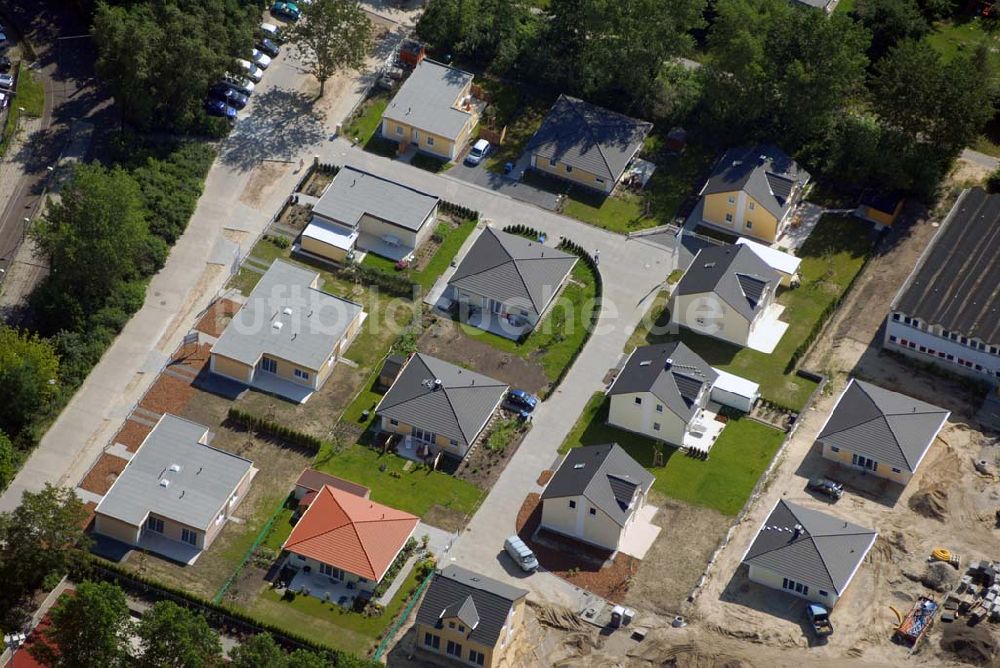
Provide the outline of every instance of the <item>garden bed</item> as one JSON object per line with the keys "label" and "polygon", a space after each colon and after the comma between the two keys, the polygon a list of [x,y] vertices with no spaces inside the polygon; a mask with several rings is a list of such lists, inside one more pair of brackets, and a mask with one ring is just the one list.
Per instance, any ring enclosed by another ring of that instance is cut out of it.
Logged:
{"label": "garden bed", "polygon": [[[490,490],[497,480],[529,431],[527,426],[511,415],[505,415],[491,426],[489,432],[467,456],[457,468],[453,475],[483,490]],[[504,442],[501,447],[499,441]]]}
{"label": "garden bed", "polygon": [[303,183],[299,192],[309,196],[318,198],[322,196],[333,179],[335,175],[329,170],[312,168],[306,181]]}

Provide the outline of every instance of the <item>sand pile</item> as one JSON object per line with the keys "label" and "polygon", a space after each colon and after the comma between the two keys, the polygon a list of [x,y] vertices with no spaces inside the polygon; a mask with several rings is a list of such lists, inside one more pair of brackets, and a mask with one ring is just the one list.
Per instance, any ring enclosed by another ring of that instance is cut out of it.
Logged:
{"label": "sand pile", "polygon": [[997,641],[985,625],[970,627],[964,624],[954,623],[945,626],[941,642],[942,649],[953,654],[959,660],[973,665],[994,667],[999,666]]}
{"label": "sand pile", "polygon": [[948,492],[942,484],[935,484],[921,489],[910,498],[909,505],[911,510],[927,518],[944,521],[948,514]]}

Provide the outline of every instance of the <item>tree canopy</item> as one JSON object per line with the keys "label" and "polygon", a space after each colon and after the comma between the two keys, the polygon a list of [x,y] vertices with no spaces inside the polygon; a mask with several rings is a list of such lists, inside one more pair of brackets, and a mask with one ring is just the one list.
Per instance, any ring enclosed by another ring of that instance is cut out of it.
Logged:
{"label": "tree canopy", "polygon": [[340,71],[348,70],[361,71],[364,67],[365,61],[373,45],[372,24],[356,0],[316,0],[303,6],[303,19],[285,30],[284,36],[290,43],[307,71],[314,75],[320,83],[320,97],[324,91],[326,81]]}
{"label": "tree canopy", "polygon": [[234,668],[256,668],[260,666],[267,666],[275,668],[286,668],[288,664],[288,657],[282,648],[278,645],[269,633],[259,633],[242,642],[230,652],[230,665]]}
{"label": "tree canopy", "polygon": [[130,615],[124,593],[118,586],[108,583],[96,583],[85,581],[77,586],[74,593],[64,595],[50,611],[51,626],[44,632],[48,643],[36,643],[31,646],[31,654],[45,665],[55,668],[78,668],[82,666],[98,666],[109,668],[126,664],[127,655],[127,634],[130,623]]}
{"label": "tree canopy", "polygon": [[10,484],[16,474],[17,456],[14,446],[9,437],[2,431],[0,431],[0,493]]}
{"label": "tree canopy", "polygon": [[155,668],[200,668],[220,663],[222,658],[222,647],[218,636],[208,624],[203,616],[192,612],[170,601],[159,601],[144,613],[136,629],[139,647],[137,665]]}
{"label": "tree canopy", "polygon": [[19,331],[0,323],[0,407],[0,430],[16,437],[38,416],[44,412],[59,389],[58,384],[59,361],[50,342],[32,333]]}

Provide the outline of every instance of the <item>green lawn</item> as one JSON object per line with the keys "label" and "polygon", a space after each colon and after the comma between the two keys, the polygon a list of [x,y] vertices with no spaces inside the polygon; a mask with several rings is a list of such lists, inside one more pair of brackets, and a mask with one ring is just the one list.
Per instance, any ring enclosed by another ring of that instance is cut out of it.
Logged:
{"label": "green lawn", "polygon": [[[438,225],[437,232],[443,239],[435,254],[422,270],[414,272],[406,270],[410,280],[420,285],[425,293],[429,291],[440,276],[448,267],[465,241],[475,228],[476,222],[471,220],[464,222],[456,228],[444,223]],[[395,267],[395,261],[368,252],[361,264],[374,267],[389,273],[394,273],[398,271]]]}
{"label": "green lawn", "polygon": [[[829,304],[840,296],[859,271],[872,248],[873,240],[866,227],[851,217],[825,216],[797,253],[802,260],[799,271],[802,281],[799,288],[782,291],[777,300],[786,307],[782,319],[789,322],[789,327],[773,353],[767,354],[723,342],[717,339],[682,330],[680,338],[711,365],[760,383],[762,398],[796,410],[802,407],[815,387],[812,381],[784,372],[786,365],[801,341],[806,338]],[[675,339],[671,333],[651,333],[649,320],[643,322],[630,340],[629,346],[663,342]],[[669,313],[654,306],[655,324],[662,329],[669,320]],[[665,298],[660,297],[660,303],[666,304]]]}
{"label": "green lawn", "polygon": [[560,449],[564,453],[574,447],[615,442],[657,477],[653,488],[665,495],[681,501],[712,508],[728,515],[736,515],[743,506],[760,476],[767,467],[785,437],[784,432],[745,418],[730,421],[713,447],[707,461],[689,457],[669,446],[662,446],[665,462],[663,467],[652,468],[655,441],[606,425],[607,399],[603,393],[595,393]]}
{"label": "green lawn", "polygon": [[22,62],[19,67],[18,80],[18,92],[13,102],[10,106],[4,125],[0,131],[0,156],[4,155],[16,130],[20,113],[32,117],[42,116],[44,104],[44,89],[42,83],[38,81],[26,65]]}
{"label": "green lawn", "polygon": [[434,173],[442,172],[448,163],[448,161],[418,152],[413,157],[410,164],[415,167]]}
{"label": "green lawn", "polygon": [[1000,77],[1000,31],[988,31],[984,24],[984,19],[980,18],[963,17],[959,20],[942,21],[934,24],[932,32],[926,36],[927,41],[947,60],[953,59],[960,54],[972,55],[980,43],[986,43],[988,47],[988,61],[993,79]]}
{"label": "green lawn", "polygon": [[[364,445],[353,445],[336,454],[325,451],[320,453],[313,465],[317,469],[371,488],[371,498],[378,502],[422,517],[436,504],[464,514],[471,514],[477,506],[483,493],[480,489],[469,483],[439,471],[432,471],[413,463],[411,471],[404,471],[403,467],[408,461],[394,454],[381,454]],[[384,472],[379,469],[383,465],[387,468]]]}
{"label": "green lawn", "polygon": [[357,113],[343,130],[343,135],[354,139],[361,145],[367,144],[380,126],[382,116],[390,100],[389,93],[380,92],[363,102]]}
{"label": "green lawn", "polygon": [[373,649],[379,637],[403,609],[408,595],[418,584],[418,573],[415,567],[407,576],[402,587],[379,617],[367,617],[345,609],[334,603],[327,603],[315,597],[297,595],[293,601],[286,601],[273,589],[265,589],[250,608],[250,612],[262,620],[305,636],[335,648],[365,656]]}
{"label": "green lawn", "polygon": [[596,297],[596,285],[594,276],[588,267],[581,261],[574,266],[566,286],[545,317],[522,344],[465,324],[460,325],[461,329],[470,336],[484,341],[499,349],[524,358],[537,360],[550,380],[556,380],[571,362],[586,337]]}
{"label": "green lawn", "polygon": [[563,213],[588,223],[613,231],[623,233],[673,222],[683,201],[699,187],[713,156],[710,150],[690,145],[683,154],[669,156],[663,159],[644,190],[640,193],[625,193],[610,197],[604,197],[580,187],[568,187],[561,182],[554,183],[554,179],[541,179],[539,183],[566,193],[567,197]]}
{"label": "green lawn", "polygon": [[841,13],[849,13],[854,10],[856,4],[856,0],[840,0],[836,7],[834,11]]}
{"label": "green lawn", "polygon": [[290,252],[290,244],[283,248],[274,242],[272,237],[266,235],[252,248],[250,254],[256,258],[261,260],[269,264],[279,258],[288,259]]}
{"label": "green lawn", "polygon": [[494,147],[494,151],[486,158],[487,169],[496,173],[503,173],[504,165],[508,162],[516,163],[521,156],[527,143],[537,130],[550,108],[551,104],[538,100],[534,100],[523,105],[507,122],[507,132],[503,146]]}
{"label": "green lawn", "polygon": [[278,514],[273,523],[270,531],[262,544],[265,547],[276,552],[280,551],[283,544],[290,534],[293,527],[292,518],[294,511],[292,507],[284,507]]}

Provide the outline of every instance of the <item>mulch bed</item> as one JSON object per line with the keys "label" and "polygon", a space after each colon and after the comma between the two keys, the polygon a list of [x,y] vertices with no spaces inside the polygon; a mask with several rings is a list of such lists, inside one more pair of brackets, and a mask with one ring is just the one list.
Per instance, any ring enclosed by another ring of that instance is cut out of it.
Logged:
{"label": "mulch bed", "polygon": [[201,371],[209,363],[212,344],[204,343],[196,347],[192,346],[183,346],[174,353],[168,368],[184,372],[195,374]]}
{"label": "mulch bed", "polygon": [[95,511],[97,504],[93,502],[85,502],[84,507],[88,513],[82,524],[82,528],[86,531],[90,528],[95,516]]}
{"label": "mulch bed", "polygon": [[228,299],[221,299],[214,302],[194,328],[199,331],[214,337],[221,336],[227,324],[240,308],[240,304]]}
{"label": "mulch bed", "polygon": [[623,602],[632,578],[642,561],[619,552],[610,565],[604,566],[611,553],[605,550],[544,530],[539,533],[538,540],[533,539],[541,519],[540,495],[532,492],[526,498],[517,516],[517,533],[531,547],[542,566],[570,583],[616,603]]}
{"label": "mulch bed", "polygon": [[105,453],[97,461],[79,485],[82,489],[101,495],[105,495],[119,475],[124,469],[127,463],[126,459]]}
{"label": "mulch bed", "polygon": [[112,443],[119,443],[125,446],[131,452],[136,452],[147,435],[151,432],[152,428],[143,424],[131,420],[127,420],[112,440]]}
{"label": "mulch bed", "polygon": [[162,373],[157,380],[149,390],[139,405],[143,408],[161,414],[169,413],[177,415],[181,413],[198,391],[192,387],[190,382]]}
{"label": "mulch bed", "polygon": [[542,471],[537,480],[537,484],[540,486],[545,486],[551,479],[554,474],[554,470],[547,470]]}

